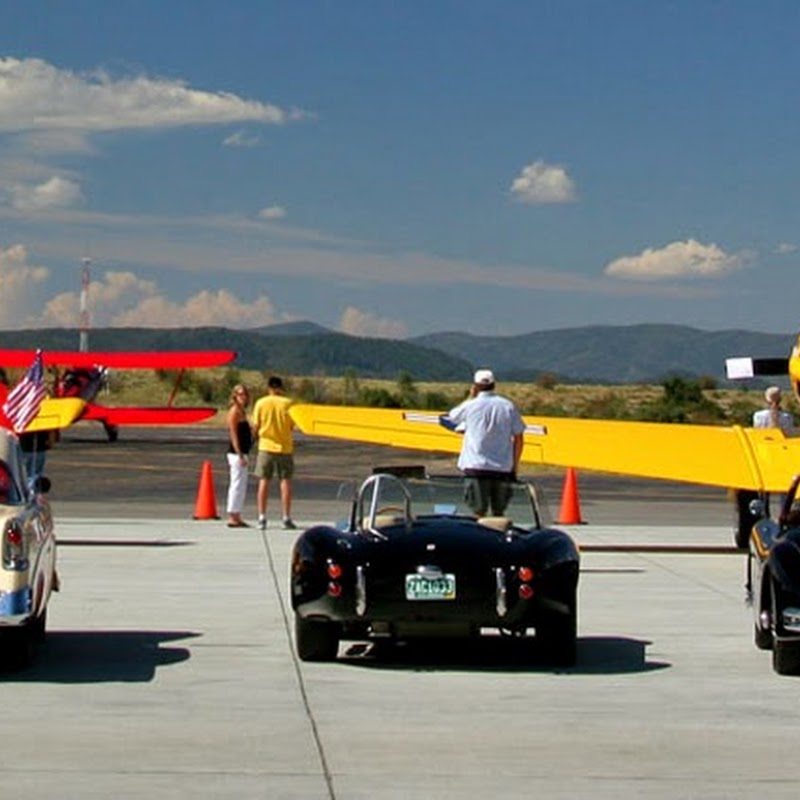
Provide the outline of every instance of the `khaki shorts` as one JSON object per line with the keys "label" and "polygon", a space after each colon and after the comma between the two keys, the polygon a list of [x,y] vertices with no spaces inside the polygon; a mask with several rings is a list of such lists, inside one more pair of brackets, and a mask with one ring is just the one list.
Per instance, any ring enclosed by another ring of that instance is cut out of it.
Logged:
{"label": "khaki shorts", "polygon": [[293,478],[294,470],[294,462],[292,454],[284,454],[259,451],[257,457],[253,474],[256,478],[271,480],[275,475],[282,480],[288,480]]}

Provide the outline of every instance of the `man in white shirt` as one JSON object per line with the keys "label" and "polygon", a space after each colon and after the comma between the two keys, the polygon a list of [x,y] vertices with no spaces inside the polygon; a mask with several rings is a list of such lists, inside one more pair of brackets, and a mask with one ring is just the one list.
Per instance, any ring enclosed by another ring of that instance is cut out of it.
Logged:
{"label": "man in white shirt", "polygon": [[756,411],[753,415],[753,428],[780,428],[788,436],[794,436],[796,432],[793,418],[791,414],[780,407],[781,399],[781,389],[777,386],[770,386],[765,392],[765,399],[767,403],[767,408]]}
{"label": "man in white shirt", "polygon": [[475,372],[470,397],[449,412],[442,421],[446,426],[463,432],[464,437],[457,465],[465,476],[465,500],[477,516],[485,516],[490,507],[493,515],[502,517],[511,495],[511,483],[515,480],[523,445],[524,422],[517,408],[510,400],[495,393],[495,379],[491,370],[481,368]]}
{"label": "man in white shirt", "polygon": [[[780,407],[782,396],[780,386],[771,386],[766,389],[764,396],[768,407],[754,412],[752,422],[754,428],[780,428],[786,436],[796,436],[796,432],[794,420],[791,414]],[[760,493],[743,490],[738,490],[736,496],[739,509],[739,529],[740,533],[737,537],[737,544],[741,547],[746,547],[749,540],[749,532],[757,518],[752,516],[749,511],[749,504],[751,500],[760,496],[764,502],[766,515],[773,514],[777,516],[782,508],[784,497],[783,493]]]}

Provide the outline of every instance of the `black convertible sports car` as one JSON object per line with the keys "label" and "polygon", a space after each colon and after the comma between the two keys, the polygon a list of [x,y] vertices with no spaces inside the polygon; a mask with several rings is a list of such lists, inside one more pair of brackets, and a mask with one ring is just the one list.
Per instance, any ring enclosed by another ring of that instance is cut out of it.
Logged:
{"label": "black convertible sports car", "polygon": [[544,526],[535,489],[529,482],[517,483],[504,517],[477,518],[464,507],[462,481],[458,476],[428,477],[422,467],[379,469],[354,490],[349,518],[336,526],[314,526],[299,536],[294,546],[291,565],[291,596],[295,617],[296,647],[301,660],[335,660],[341,640],[405,640],[506,634],[518,638],[535,631],[537,651],[553,665],[566,666],[575,663],[579,553],[576,544],[565,532]]}
{"label": "black convertible sports car", "polygon": [[752,504],[753,513],[762,517],[753,527],[749,543],[747,587],[755,618],[755,644],[761,649],[772,650],[773,669],[780,674],[800,674],[800,498],[798,491],[800,475],[793,480],[783,501],[777,522],[765,515],[762,501],[756,499]]}

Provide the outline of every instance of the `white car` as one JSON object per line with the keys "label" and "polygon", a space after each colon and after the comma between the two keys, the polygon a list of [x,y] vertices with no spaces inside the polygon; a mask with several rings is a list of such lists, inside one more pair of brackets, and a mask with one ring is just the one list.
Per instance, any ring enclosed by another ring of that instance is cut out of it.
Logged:
{"label": "white car", "polygon": [[46,477],[38,477],[28,486],[17,436],[0,427],[0,524],[2,531],[0,578],[0,659],[4,666],[23,667],[32,661],[36,646],[45,636],[47,607],[51,592],[58,589],[56,566],[56,543],[50,506],[45,496],[51,485]]}

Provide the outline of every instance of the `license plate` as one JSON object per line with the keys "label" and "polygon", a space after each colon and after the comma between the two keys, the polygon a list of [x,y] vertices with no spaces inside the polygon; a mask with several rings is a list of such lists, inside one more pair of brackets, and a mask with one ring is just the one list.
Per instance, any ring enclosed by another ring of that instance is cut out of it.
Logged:
{"label": "license plate", "polygon": [[405,581],[406,600],[453,600],[456,596],[456,579],[454,574],[446,574],[434,577],[417,574],[407,574]]}

